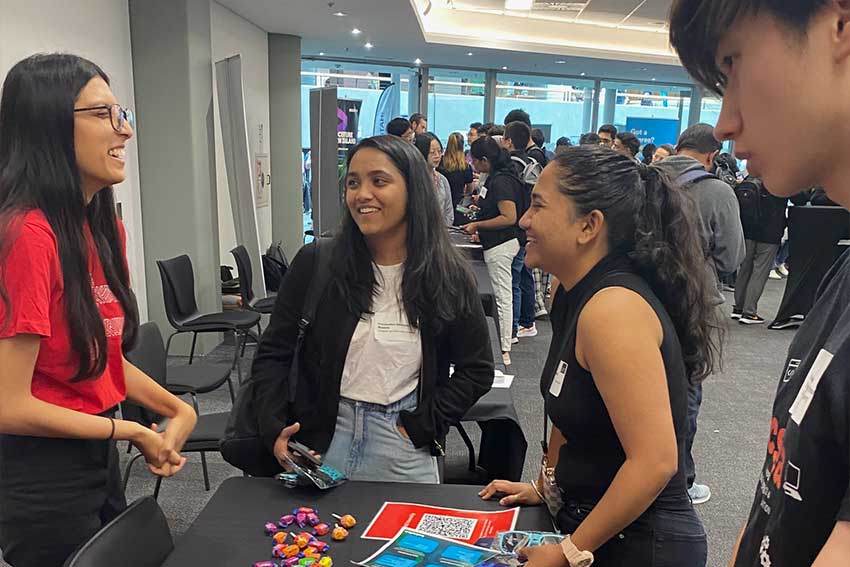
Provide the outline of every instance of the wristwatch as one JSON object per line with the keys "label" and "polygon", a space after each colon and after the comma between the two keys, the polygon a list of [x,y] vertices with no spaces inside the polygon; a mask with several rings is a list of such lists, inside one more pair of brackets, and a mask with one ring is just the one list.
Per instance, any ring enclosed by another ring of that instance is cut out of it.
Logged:
{"label": "wristwatch", "polygon": [[560,545],[570,567],[590,567],[594,561],[594,557],[592,553],[588,551],[580,551],[571,540],[571,538],[568,534],[562,541]]}

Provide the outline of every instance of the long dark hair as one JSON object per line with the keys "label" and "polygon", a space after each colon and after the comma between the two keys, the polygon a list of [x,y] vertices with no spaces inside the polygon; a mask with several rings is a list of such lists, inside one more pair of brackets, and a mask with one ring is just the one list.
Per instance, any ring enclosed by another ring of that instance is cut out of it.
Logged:
{"label": "long dark hair", "polygon": [[491,166],[491,174],[497,171],[501,171],[506,170],[512,173],[513,169],[511,161],[510,153],[495,140],[490,135],[478,138],[470,147],[470,153],[475,159],[482,160],[487,160]]}
{"label": "long dark hair", "polygon": [[[473,277],[464,259],[451,244],[439,211],[430,168],[412,145],[395,136],[378,136],[362,140],[350,150],[347,160],[347,167],[359,150],[366,148],[373,148],[387,155],[403,176],[407,187],[406,232],[407,257],[404,266],[401,297],[409,323],[419,328],[424,322],[433,332],[440,334],[450,323],[473,313],[477,296]],[[347,208],[343,207],[342,221],[333,249],[333,273],[330,284],[345,300],[350,311],[358,317],[371,311],[373,298],[377,290],[372,257],[364,237]]]}
{"label": "long dark hair", "polygon": [[691,380],[698,383],[719,367],[722,338],[722,327],[712,300],[713,294],[705,280],[706,262],[699,233],[695,202],[656,166],[643,167],[641,173],[632,160],[608,148],[597,146],[578,146],[567,148],[553,160],[557,167],[559,188],[574,203],[578,215],[585,215],[597,209],[605,216],[610,253],[627,254],[639,274],[644,277],[671,317],[681,344],[685,365]]}
{"label": "long dark hair", "polygon": [[[88,222],[109,287],[122,306],[125,316],[123,340],[125,346],[134,344],[139,321],[138,311],[130,283],[117,221],[112,187],[103,188],[86,206],[77,165],[74,142],[74,104],[80,92],[91,79],[98,76],[108,83],[108,77],[96,64],[77,56],[65,53],[30,56],[15,65],[5,79],[0,107],[0,250],[1,268],[19,232],[23,213],[36,209],[41,210],[55,233],[64,284],[64,299],[72,350],[79,366],[74,381],[99,377],[104,372],[107,362],[107,339],[102,319],[93,295],[84,226]],[[0,290],[8,320],[11,304],[0,279]]]}

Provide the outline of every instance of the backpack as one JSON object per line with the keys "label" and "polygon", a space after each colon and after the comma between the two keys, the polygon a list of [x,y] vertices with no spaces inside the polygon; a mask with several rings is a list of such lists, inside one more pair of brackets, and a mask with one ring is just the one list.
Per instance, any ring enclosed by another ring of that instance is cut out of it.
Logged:
{"label": "backpack", "polygon": [[520,166],[517,170],[520,180],[531,189],[536,185],[543,170],[543,166],[538,161],[532,157],[528,156],[528,162],[525,161],[517,156],[511,156],[511,160]]}
{"label": "backpack", "polygon": [[[223,458],[232,465],[253,476],[272,476],[282,471],[277,459],[268,450],[264,444],[259,425],[259,400],[257,400],[257,383],[252,375],[239,387],[220,446]],[[301,353],[305,338],[315,317],[317,307],[330,278],[330,250],[326,239],[317,239],[315,246],[315,260],[311,282],[302,307],[297,336],[290,367],[281,369],[281,373],[288,373],[288,390],[286,399],[279,402],[288,405],[294,403],[299,375]]]}
{"label": "backpack", "polygon": [[264,254],[262,257],[263,273],[265,286],[267,291],[274,291],[279,289],[285,274],[287,270],[287,266],[278,260],[268,254]]}
{"label": "backpack", "polygon": [[760,180],[756,178],[749,177],[734,189],[739,206],[742,226],[750,228],[756,226],[760,223],[762,215],[761,202],[763,190],[763,186]]}
{"label": "backpack", "polygon": [[715,169],[714,174],[721,180],[730,185],[733,189],[738,185],[737,173],[738,169],[733,157],[728,154],[719,154],[715,160]]}

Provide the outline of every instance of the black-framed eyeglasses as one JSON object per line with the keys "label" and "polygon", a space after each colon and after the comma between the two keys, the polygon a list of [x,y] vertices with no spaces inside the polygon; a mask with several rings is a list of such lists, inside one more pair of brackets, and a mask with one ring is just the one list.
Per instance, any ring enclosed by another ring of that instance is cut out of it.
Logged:
{"label": "black-framed eyeglasses", "polygon": [[112,127],[117,132],[121,132],[125,123],[128,123],[133,130],[135,127],[135,117],[133,111],[117,104],[109,105],[104,104],[90,107],[80,108],[75,108],[74,112],[94,111],[99,110],[108,111]]}

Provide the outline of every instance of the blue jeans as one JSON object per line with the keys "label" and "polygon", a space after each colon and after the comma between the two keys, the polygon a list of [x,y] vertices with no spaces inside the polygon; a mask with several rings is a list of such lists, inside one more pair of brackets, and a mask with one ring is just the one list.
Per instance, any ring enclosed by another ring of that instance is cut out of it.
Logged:
{"label": "blue jeans", "polygon": [[[707,560],[707,539],[703,524],[688,500],[684,495],[681,503],[663,509],[653,506],[630,525],[609,540],[594,552],[594,565],[609,567],[705,567]],[[557,517],[557,524],[563,534],[572,534],[593,509],[594,503],[581,503],[565,498],[565,503]]]}
{"label": "blue jeans", "polygon": [[512,263],[511,269],[512,273],[513,313],[513,319],[512,336],[516,336],[519,324],[527,329],[534,324],[535,304],[535,285],[532,271],[524,263],[527,249],[522,245]]}
{"label": "blue jeans", "polygon": [[696,476],[695,464],[692,454],[692,449],[697,429],[697,421],[702,399],[702,384],[689,384],[688,393],[688,431],[685,442],[685,470],[688,489],[694,484]]}
{"label": "blue jeans", "polygon": [[417,449],[398,429],[400,411],[414,409],[417,405],[417,392],[415,391],[401,400],[386,406],[340,398],[337,421],[331,444],[322,461],[342,472],[351,480],[392,482],[440,483],[436,458],[431,455],[428,448]]}

